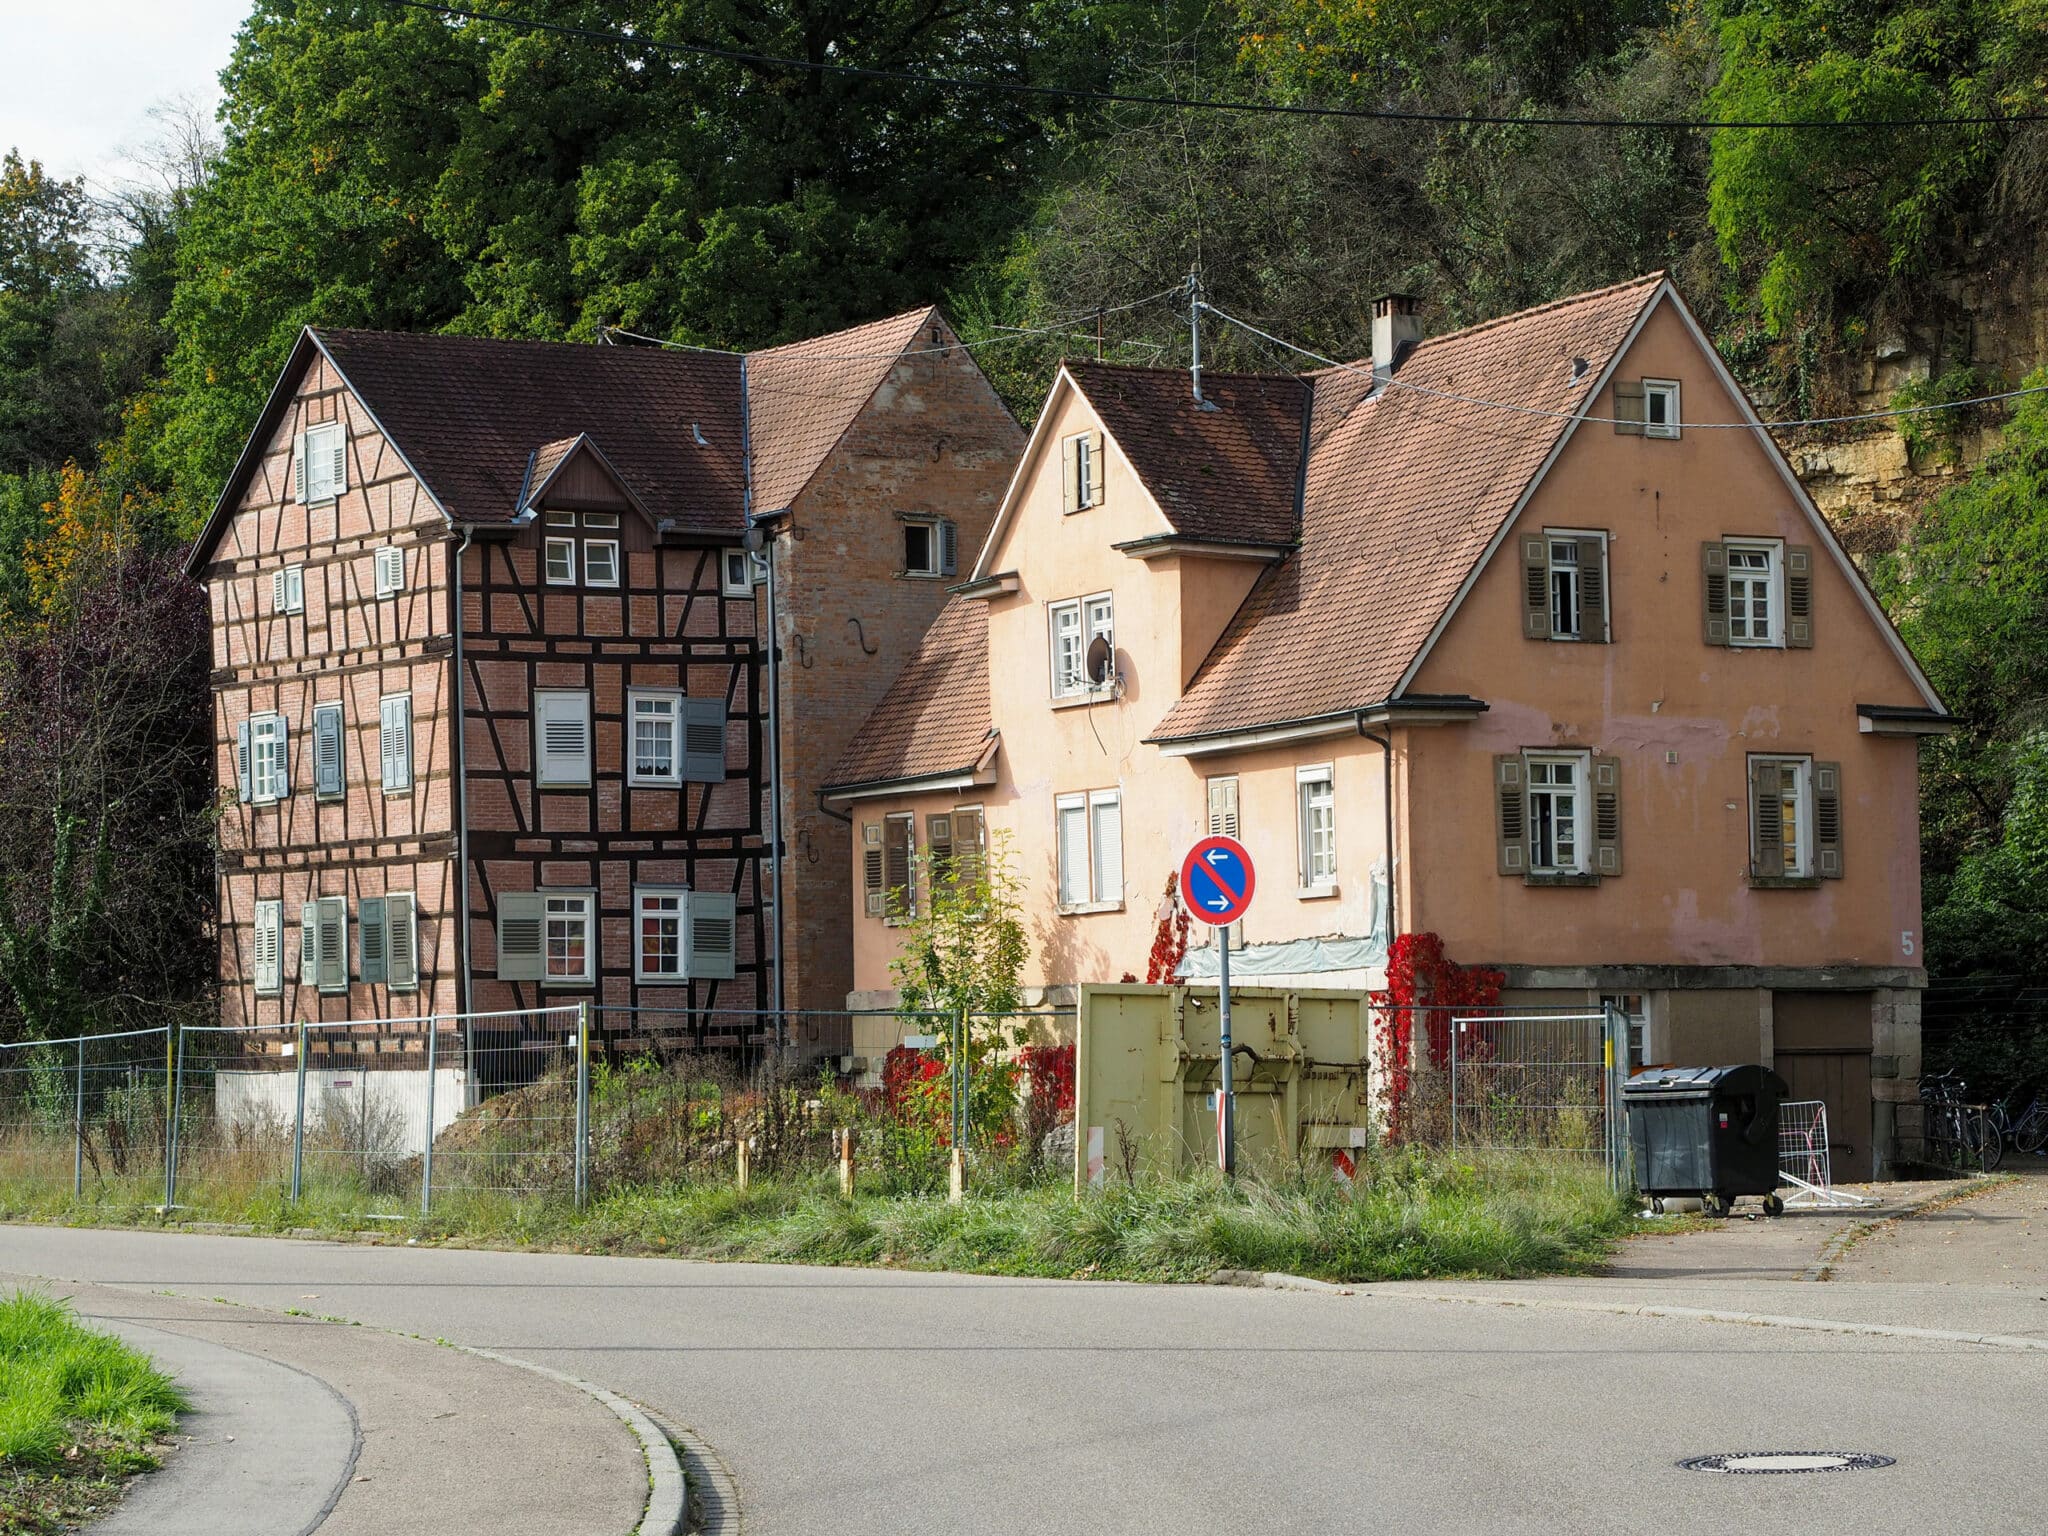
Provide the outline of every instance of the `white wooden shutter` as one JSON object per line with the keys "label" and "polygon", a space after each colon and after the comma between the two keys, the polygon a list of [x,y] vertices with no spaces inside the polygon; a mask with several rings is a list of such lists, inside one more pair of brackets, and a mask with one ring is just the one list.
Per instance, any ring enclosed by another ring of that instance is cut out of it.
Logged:
{"label": "white wooden shutter", "polygon": [[1070,436],[1061,440],[1062,466],[1062,510],[1066,513],[1076,512],[1081,506],[1078,468],[1080,436]]}
{"label": "white wooden shutter", "polygon": [[690,891],[684,897],[684,976],[691,980],[731,979],[735,976],[736,954],[736,898],[733,894]]}
{"label": "white wooden shutter", "polygon": [[388,983],[391,990],[407,992],[417,990],[418,982],[416,919],[416,903],[413,893],[393,893],[386,898],[387,941],[385,947],[388,958]]}
{"label": "white wooden shutter", "polygon": [[408,790],[412,785],[411,700],[408,695],[394,695],[381,699],[380,750],[382,786],[387,791]]}
{"label": "white wooden shutter", "polygon": [[251,722],[246,719],[238,724],[236,753],[239,800],[244,803],[252,801],[251,760]]}
{"label": "white wooden shutter", "polygon": [[727,717],[725,700],[713,698],[687,698],[681,701],[683,742],[682,779],[687,782],[722,782],[726,777],[726,747]]}
{"label": "white wooden shutter", "polygon": [[591,783],[590,695],[586,692],[539,692],[534,694],[538,781],[542,785],[578,785]]}
{"label": "white wooden shutter", "polygon": [[1103,432],[1097,431],[1088,434],[1088,482],[1086,490],[1086,505],[1092,507],[1102,505],[1104,498],[1105,445]]}
{"label": "white wooden shutter", "polygon": [[292,488],[293,500],[300,505],[309,504],[306,447],[307,449],[307,434],[299,433],[294,436],[291,449],[292,467]]}
{"label": "white wooden shutter", "polygon": [[359,966],[358,979],[365,984],[383,983],[388,979],[387,918],[387,903],[384,898],[366,897],[360,900],[358,909],[359,945]]}
{"label": "white wooden shutter", "polygon": [[1114,793],[1092,796],[1090,805],[1093,899],[1098,902],[1116,902],[1122,899],[1122,857],[1120,797]]}
{"label": "white wooden shutter", "polygon": [[338,897],[322,897],[319,902],[319,989],[323,992],[346,991],[349,981],[346,898]]}
{"label": "white wooden shutter", "polygon": [[545,973],[544,927],[546,898],[543,892],[503,893],[498,896],[497,975],[500,980],[541,980]]}
{"label": "white wooden shutter", "polygon": [[287,573],[283,567],[272,573],[272,606],[274,614],[283,614],[288,612],[287,581]]}
{"label": "white wooden shutter", "polygon": [[327,466],[329,475],[329,495],[337,496],[347,489],[346,457],[347,431],[345,424],[338,422],[330,425],[328,436],[328,450],[331,457]]}
{"label": "white wooden shutter", "polygon": [[254,907],[252,931],[252,974],[255,991],[259,994],[276,994],[282,990],[282,901],[257,901]]}
{"label": "white wooden shutter", "polygon": [[375,577],[377,594],[381,599],[406,589],[406,566],[405,551],[394,546],[384,546],[375,551]]}
{"label": "white wooden shutter", "polygon": [[315,792],[322,797],[338,795],[344,792],[343,750],[343,722],[342,707],[338,704],[324,704],[316,707],[314,714]]}
{"label": "white wooden shutter", "polygon": [[1239,832],[1238,805],[1239,785],[1236,776],[1212,778],[1208,782],[1208,831],[1210,835],[1220,835],[1235,838]]}

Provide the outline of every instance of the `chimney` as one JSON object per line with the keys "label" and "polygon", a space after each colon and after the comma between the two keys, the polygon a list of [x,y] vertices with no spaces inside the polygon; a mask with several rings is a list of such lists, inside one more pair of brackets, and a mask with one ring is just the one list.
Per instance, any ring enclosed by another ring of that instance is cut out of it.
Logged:
{"label": "chimney", "polygon": [[1375,380],[1382,385],[1390,378],[1406,354],[1423,339],[1423,327],[1418,313],[1419,301],[1413,296],[1402,294],[1386,294],[1374,299],[1372,310],[1372,357]]}

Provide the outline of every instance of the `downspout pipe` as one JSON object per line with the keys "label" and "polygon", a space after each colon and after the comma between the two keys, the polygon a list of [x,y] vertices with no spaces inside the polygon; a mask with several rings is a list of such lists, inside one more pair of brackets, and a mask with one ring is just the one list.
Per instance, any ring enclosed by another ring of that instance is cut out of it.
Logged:
{"label": "downspout pipe", "polygon": [[1384,846],[1389,888],[1388,893],[1389,944],[1399,935],[1398,906],[1398,886],[1396,876],[1391,767],[1392,759],[1390,730],[1384,735],[1367,729],[1365,715],[1361,713],[1357,718],[1357,729],[1360,736],[1378,745],[1382,750],[1383,780]]}
{"label": "downspout pipe", "polygon": [[466,801],[466,674],[464,651],[463,559],[473,540],[474,524],[463,523],[461,540],[453,549],[450,576],[454,662],[453,723],[450,733],[452,758],[451,809],[456,831],[456,951],[459,958],[460,1005],[464,1016],[464,1108],[474,1104],[477,1080],[469,1033],[469,1015],[474,1013],[470,935],[469,876]]}
{"label": "downspout pipe", "polygon": [[751,437],[751,410],[748,357],[739,357],[740,415],[742,462],[742,512],[748,549],[763,552],[766,560],[766,727],[770,792],[769,867],[774,895],[769,932],[776,1048],[779,1056],[787,1044],[783,925],[788,896],[783,876],[783,791],[780,730],[778,574],[776,555],[776,531],[771,518],[755,514]]}

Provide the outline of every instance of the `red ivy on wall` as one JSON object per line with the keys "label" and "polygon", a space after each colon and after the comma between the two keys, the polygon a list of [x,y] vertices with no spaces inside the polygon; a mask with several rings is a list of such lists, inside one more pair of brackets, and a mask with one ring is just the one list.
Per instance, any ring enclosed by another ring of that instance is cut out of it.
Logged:
{"label": "red ivy on wall", "polygon": [[1019,1052],[1019,1061],[1028,1075],[1033,1112],[1048,1111],[1053,1119],[1072,1112],[1076,1101],[1076,1047],[1072,1044],[1028,1045]]}
{"label": "red ivy on wall", "polygon": [[1387,965],[1388,987],[1370,994],[1378,1016],[1375,1028],[1385,1071],[1384,1092],[1388,1139],[1402,1140],[1415,1069],[1414,1032],[1418,1017],[1423,1022],[1429,1067],[1440,1071],[1448,1062],[1450,1022],[1460,1010],[1497,1006],[1506,977],[1504,971],[1459,965],[1446,955],[1441,937],[1431,932],[1399,935],[1390,948]]}
{"label": "red ivy on wall", "polygon": [[1170,872],[1166,880],[1160,918],[1148,960],[1145,980],[1147,984],[1171,984],[1176,978],[1189,946],[1191,919],[1186,909],[1178,900],[1178,876]]}

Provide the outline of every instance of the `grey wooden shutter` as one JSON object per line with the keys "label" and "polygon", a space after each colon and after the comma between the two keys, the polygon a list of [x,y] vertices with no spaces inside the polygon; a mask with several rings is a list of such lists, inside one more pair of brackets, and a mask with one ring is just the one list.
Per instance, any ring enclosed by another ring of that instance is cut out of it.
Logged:
{"label": "grey wooden shutter", "polygon": [[251,722],[246,719],[238,724],[236,753],[239,800],[244,803],[252,801],[251,758]]}
{"label": "grey wooden shutter", "polygon": [[338,795],[344,792],[342,710],[340,705],[322,705],[316,707],[314,715],[315,793],[322,796]]}
{"label": "grey wooden shutter", "polygon": [[942,519],[938,528],[941,558],[940,565],[941,573],[949,576],[957,574],[958,564],[958,526],[952,519]]}
{"label": "grey wooden shutter", "polygon": [[1103,504],[1106,453],[1103,432],[1097,431],[1088,434],[1089,451],[1088,468],[1087,504],[1092,507]]}
{"label": "grey wooden shutter", "polygon": [[955,879],[975,883],[982,878],[985,853],[985,830],[982,812],[978,809],[957,810],[952,817],[952,849]]}
{"label": "grey wooden shutter", "polygon": [[545,894],[540,892],[525,893],[502,893],[498,897],[497,950],[497,977],[502,980],[541,980],[545,973],[544,930]]}
{"label": "grey wooden shutter", "polygon": [[591,775],[590,695],[586,692],[536,693],[535,698],[535,722],[537,739],[537,780],[542,786],[590,783]]}
{"label": "grey wooden shutter", "polygon": [[1750,765],[1750,794],[1752,821],[1752,877],[1779,878],[1784,875],[1782,809],[1783,771],[1777,763],[1762,759],[1752,759]]}
{"label": "grey wooden shutter", "polygon": [[1622,869],[1621,784],[1621,763],[1619,757],[1597,756],[1592,759],[1592,773],[1595,849],[1594,871],[1603,877],[1619,875]]}
{"label": "grey wooden shutter", "polygon": [[1607,612],[1607,540],[1596,537],[1581,537],[1577,541],[1580,605],[1580,639],[1603,644],[1610,639]]}
{"label": "grey wooden shutter", "polygon": [[1548,538],[1538,534],[1523,536],[1522,553],[1524,568],[1524,637],[1547,640],[1552,636],[1549,583]]}
{"label": "grey wooden shutter", "polygon": [[1496,756],[1494,760],[1497,808],[1498,871],[1503,874],[1524,874],[1528,867],[1526,802],[1523,760],[1519,754]]}
{"label": "grey wooden shutter", "polygon": [[1789,546],[1785,553],[1786,599],[1786,643],[1789,648],[1811,648],[1813,644],[1812,599],[1813,551],[1809,546]]}
{"label": "grey wooden shutter", "polygon": [[1835,762],[1815,762],[1812,770],[1815,840],[1814,872],[1823,878],[1838,879],[1843,877],[1843,838],[1840,764]]}
{"label": "grey wooden shutter", "polygon": [[387,905],[385,898],[364,897],[360,900],[358,909],[359,945],[359,980],[365,984],[382,983],[388,980]]}
{"label": "grey wooden shutter", "polygon": [[1640,436],[1645,434],[1646,404],[1644,384],[1639,380],[1618,380],[1614,384],[1614,403],[1615,431],[1619,434]]}
{"label": "grey wooden shutter", "polygon": [[690,891],[684,896],[684,976],[690,980],[733,979],[736,969],[736,899],[733,894]]}
{"label": "grey wooden shutter", "polygon": [[1208,834],[1234,837],[1238,836],[1239,816],[1238,808],[1239,794],[1238,779],[1234,776],[1209,779],[1208,784]]}
{"label": "grey wooden shutter", "polygon": [[1727,555],[1725,545],[1718,541],[1703,542],[1701,551],[1703,640],[1711,646],[1727,646],[1729,642]]}
{"label": "grey wooden shutter", "polygon": [[289,722],[280,714],[277,718],[278,771],[279,775],[278,796],[280,800],[291,796],[293,784],[289,740]]}
{"label": "grey wooden shutter", "polygon": [[281,990],[282,903],[275,901],[259,901],[254,904],[252,936],[252,978],[255,991],[259,994],[275,994]]}
{"label": "grey wooden shutter", "polygon": [[953,870],[954,819],[951,814],[938,813],[927,816],[928,878],[934,888],[951,877]]}
{"label": "grey wooden shutter", "polygon": [[1076,512],[1080,507],[1077,463],[1080,438],[1071,436],[1061,440],[1062,466],[1062,510],[1066,513]]}
{"label": "grey wooden shutter", "polygon": [[302,506],[308,503],[306,444],[307,440],[305,432],[294,435],[291,452],[293,501]]}
{"label": "grey wooden shutter", "polygon": [[867,823],[862,825],[865,908],[867,917],[887,917],[883,840],[883,826],[879,823]]}
{"label": "grey wooden shutter", "polygon": [[412,893],[394,893],[386,899],[387,942],[385,946],[389,962],[388,982],[392,991],[415,991],[418,985],[416,930],[416,902]]}
{"label": "grey wooden shutter", "polygon": [[727,717],[725,700],[713,698],[686,698],[681,701],[683,746],[681,778],[687,782],[722,782],[726,777],[726,749]]}
{"label": "grey wooden shutter", "polygon": [[380,749],[382,787],[387,790],[402,791],[410,788],[412,780],[412,749],[410,737],[410,717],[411,701],[409,696],[393,696],[382,699],[380,705]]}
{"label": "grey wooden shutter", "polygon": [[301,905],[301,961],[300,980],[303,985],[314,986],[318,984],[320,968],[320,932],[318,903],[316,899],[309,899]]}
{"label": "grey wooden shutter", "polygon": [[344,991],[349,983],[346,899],[341,897],[325,897],[319,902],[320,943],[320,965],[319,986],[322,991]]}
{"label": "grey wooden shutter", "polygon": [[911,879],[911,862],[914,851],[914,820],[908,816],[890,818],[885,824],[885,885],[895,899],[889,904],[889,916],[909,916],[914,906]]}

